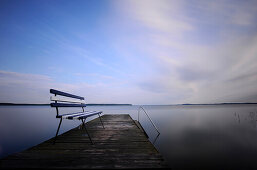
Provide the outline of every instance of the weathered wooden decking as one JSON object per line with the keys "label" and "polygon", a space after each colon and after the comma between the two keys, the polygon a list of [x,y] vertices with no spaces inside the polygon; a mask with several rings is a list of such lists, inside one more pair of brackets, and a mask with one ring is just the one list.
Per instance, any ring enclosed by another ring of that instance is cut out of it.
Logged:
{"label": "weathered wooden decking", "polygon": [[52,168],[79,169],[92,168],[97,169],[106,168],[110,169],[121,168],[168,168],[162,157],[140,129],[137,126],[130,116],[125,114],[103,115],[102,118],[105,128],[103,128],[98,118],[86,123],[89,133],[92,138],[94,145],[91,144],[87,135],[78,127],[59,135],[55,145],[53,145],[53,138],[38,145],[28,149],[22,152],[11,155],[5,158],[0,161],[0,168]]}

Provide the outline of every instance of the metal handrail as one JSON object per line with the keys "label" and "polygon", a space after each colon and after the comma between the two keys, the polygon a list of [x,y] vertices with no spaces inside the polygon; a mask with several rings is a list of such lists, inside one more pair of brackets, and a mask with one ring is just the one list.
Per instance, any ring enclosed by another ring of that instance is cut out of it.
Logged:
{"label": "metal handrail", "polygon": [[156,126],[153,122],[151,118],[149,116],[145,110],[142,106],[139,106],[138,113],[138,123],[139,121],[139,114],[141,109],[144,111],[151,123],[158,133],[159,135],[160,133]]}

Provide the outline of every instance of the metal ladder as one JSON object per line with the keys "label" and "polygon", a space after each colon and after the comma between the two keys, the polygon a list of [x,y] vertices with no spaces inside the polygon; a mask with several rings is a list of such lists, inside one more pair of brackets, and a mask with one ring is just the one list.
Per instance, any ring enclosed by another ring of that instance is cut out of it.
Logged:
{"label": "metal ladder", "polygon": [[142,106],[139,106],[138,111],[138,121],[140,124],[139,119],[139,115],[141,110],[145,111],[144,112],[147,116],[153,126],[158,133],[158,137],[160,134],[160,133],[156,126],[153,122],[152,120],[145,110]]}

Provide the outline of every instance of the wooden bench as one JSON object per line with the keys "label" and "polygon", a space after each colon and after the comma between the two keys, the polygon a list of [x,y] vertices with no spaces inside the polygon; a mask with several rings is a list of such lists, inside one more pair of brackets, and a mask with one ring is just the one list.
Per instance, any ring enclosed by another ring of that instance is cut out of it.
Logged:
{"label": "wooden bench", "polygon": [[[102,111],[85,111],[84,107],[86,107],[85,100],[84,102],[84,97],[79,96],[71,94],[53,89],[50,89],[50,93],[55,95],[53,96],[51,96],[50,100],[55,102],[50,104],[51,106],[56,108],[56,118],[59,118],[60,120],[56,134],[55,138],[54,139],[54,145],[58,134],[59,130],[63,119],[74,120],[82,120],[81,129],[85,129],[92,144],[93,144],[93,142],[87,130],[85,122],[87,118],[91,116],[98,115],[100,119],[101,123],[104,129],[104,126],[100,116],[100,113],[101,115]],[[60,114],[58,108],[61,107],[81,107],[83,111],[72,113]],[[59,97],[62,96],[62,98]],[[69,99],[72,98],[74,99]]]}

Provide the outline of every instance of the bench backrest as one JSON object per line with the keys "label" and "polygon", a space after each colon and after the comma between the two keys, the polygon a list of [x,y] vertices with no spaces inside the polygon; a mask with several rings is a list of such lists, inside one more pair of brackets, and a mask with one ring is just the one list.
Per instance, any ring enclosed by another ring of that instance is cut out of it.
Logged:
{"label": "bench backrest", "polygon": [[[83,113],[84,111],[84,107],[86,107],[85,100],[84,102],[84,97],[79,96],[75,95],[60,91],[54,89],[50,89],[50,93],[55,95],[53,96],[51,96],[50,100],[53,101],[54,101],[54,103],[50,103],[51,107],[56,107],[57,111],[57,116],[58,114],[58,107],[82,107]],[[67,97],[64,99],[58,98],[57,95]],[[78,100],[70,100],[70,98],[73,98]]]}

